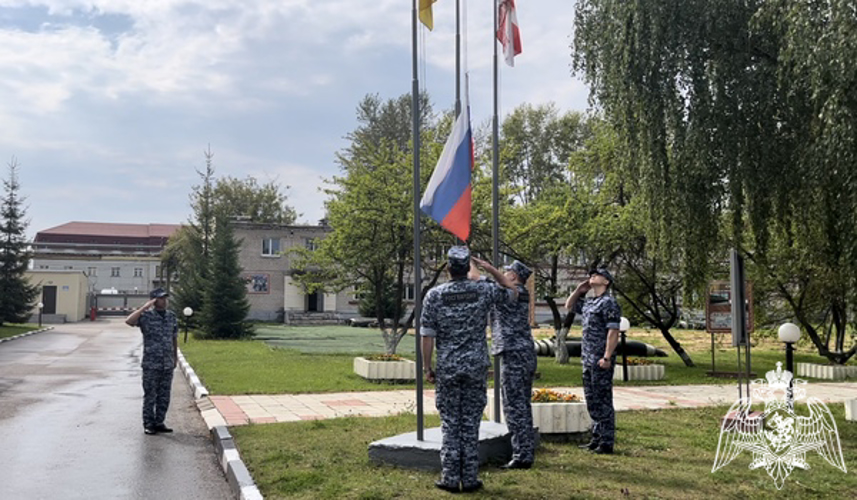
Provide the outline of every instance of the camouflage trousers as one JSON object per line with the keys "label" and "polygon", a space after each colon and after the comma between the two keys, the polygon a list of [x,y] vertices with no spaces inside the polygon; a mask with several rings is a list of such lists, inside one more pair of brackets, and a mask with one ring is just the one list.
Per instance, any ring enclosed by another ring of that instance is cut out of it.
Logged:
{"label": "camouflage trousers", "polygon": [[144,392],[143,403],[143,421],[144,427],[153,427],[164,423],[165,417],[169,406],[171,393],[171,387],[174,369],[149,369],[143,368],[143,388]]}
{"label": "camouflage trousers", "polygon": [[483,376],[475,379],[471,376],[459,376],[448,379],[438,379],[436,387],[436,406],[441,417],[442,443],[440,455],[442,468],[441,480],[445,485],[456,486],[460,483],[466,487],[476,485],[479,464],[478,453],[478,440],[480,423],[487,400],[487,372]]}
{"label": "camouflage trousers", "polygon": [[588,412],[592,420],[592,440],[598,443],[613,446],[615,439],[615,412],[613,404],[613,367],[605,370],[595,365],[589,366],[584,364],[583,371],[583,377],[584,393]]}
{"label": "camouflage trousers", "polygon": [[535,351],[534,350],[507,351],[502,353],[501,378],[502,402],[506,423],[510,432],[513,452],[512,459],[532,463],[534,459],[535,447],[535,435],[531,403],[533,378],[535,373],[537,363]]}

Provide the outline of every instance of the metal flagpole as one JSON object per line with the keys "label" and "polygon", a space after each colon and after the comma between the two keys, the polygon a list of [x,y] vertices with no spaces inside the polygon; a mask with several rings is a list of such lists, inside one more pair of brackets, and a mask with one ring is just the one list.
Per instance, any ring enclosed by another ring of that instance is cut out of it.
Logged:
{"label": "metal flagpole", "polygon": [[461,61],[461,44],[460,21],[460,0],[456,0],[455,8],[456,12],[456,63],[455,98],[455,117],[457,118],[461,111],[460,87]]}
{"label": "metal flagpole", "polygon": [[412,96],[413,146],[413,211],[414,267],[414,318],[416,369],[416,402],[417,424],[417,441],[424,441],[424,430],[422,360],[420,328],[421,300],[420,213],[420,141],[419,118],[420,114],[419,103],[419,89],[417,49],[417,31],[418,15],[417,6],[418,0],[413,0],[412,23],[412,53],[413,73]]}
{"label": "metal flagpole", "polygon": [[[492,34],[492,39],[494,47],[493,58],[493,119],[492,144],[493,148],[492,157],[492,223],[493,247],[492,258],[494,265],[500,265],[499,258],[499,193],[498,182],[499,158],[498,93],[498,50],[496,36],[498,29],[498,1],[494,0],[494,28]],[[500,422],[500,357],[495,355],[494,362],[494,408],[495,422]]]}

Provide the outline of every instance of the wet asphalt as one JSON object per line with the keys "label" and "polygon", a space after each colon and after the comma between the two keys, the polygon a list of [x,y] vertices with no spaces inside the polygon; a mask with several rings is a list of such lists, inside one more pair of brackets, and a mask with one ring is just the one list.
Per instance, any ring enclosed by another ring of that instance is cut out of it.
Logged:
{"label": "wet asphalt", "polygon": [[142,395],[140,360],[143,342],[138,329],[128,327],[119,318],[55,326],[54,330],[0,344],[0,500],[71,499],[200,499],[213,500],[233,498],[217,459],[206,427],[195,406],[192,395],[179,369],[174,376],[171,403],[166,422],[176,432],[151,436],[143,434],[141,413]]}

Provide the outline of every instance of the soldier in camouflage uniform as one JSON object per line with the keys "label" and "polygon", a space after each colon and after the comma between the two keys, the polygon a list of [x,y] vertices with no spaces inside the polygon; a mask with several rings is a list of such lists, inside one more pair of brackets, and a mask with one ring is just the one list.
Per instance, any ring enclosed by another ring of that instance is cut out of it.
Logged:
{"label": "soldier in camouflage uniform", "polygon": [[[583,328],[581,360],[583,368],[584,392],[588,411],[593,422],[591,443],[580,446],[604,455],[613,453],[615,437],[615,411],[613,405],[613,369],[615,365],[616,349],[618,343],[621,311],[616,299],[605,292],[613,281],[612,275],[604,268],[599,268],[590,272],[590,279],[580,284],[566,302],[565,307],[570,310],[582,315],[582,324]],[[583,298],[591,288],[595,294],[593,298]]]}
{"label": "soldier in camouflage uniform", "polygon": [[[537,362],[529,320],[529,304],[530,296],[525,284],[532,270],[516,259],[511,265],[507,266],[505,276],[512,281],[518,293],[516,302],[506,302],[495,305],[492,312],[492,355],[501,356],[502,362],[500,371],[503,411],[507,425],[511,433],[513,454],[511,461],[500,467],[506,469],[529,469],[534,462],[535,444],[535,434],[531,404],[533,378],[536,370]],[[492,269],[485,261],[474,259],[478,265],[493,274]]]}
{"label": "soldier in camouflage uniform", "polygon": [[[436,484],[438,488],[452,492],[471,492],[482,488],[482,483],[478,478],[478,439],[480,422],[487,398],[487,374],[490,364],[486,339],[486,327],[491,307],[498,303],[514,301],[517,297],[511,283],[500,274],[501,282],[506,288],[498,287],[490,282],[467,279],[471,266],[469,249],[459,246],[450,249],[448,254],[450,282],[437,286],[428,292],[423,303],[421,319],[422,353],[427,382],[436,383],[436,404],[442,421],[441,478]],[[437,343],[437,371],[433,370],[431,360],[435,342]]]}
{"label": "soldier in camouflage uniform", "polygon": [[143,418],[144,432],[151,435],[160,432],[169,433],[173,430],[165,425],[165,417],[169,406],[173,373],[177,363],[177,348],[178,322],[174,313],[167,309],[167,294],[161,287],[150,292],[150,300],[140,308],[136,310],[125,320],[129,326],[139,326],[142,332],[144,346],[142,363],[144,396],[143,401]]}

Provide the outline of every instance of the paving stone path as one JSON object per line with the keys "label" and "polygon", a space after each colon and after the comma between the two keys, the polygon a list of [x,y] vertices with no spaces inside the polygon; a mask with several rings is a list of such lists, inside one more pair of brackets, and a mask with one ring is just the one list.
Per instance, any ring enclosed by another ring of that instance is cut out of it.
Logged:
{"label": "paving stone path", "polygon": [[[214,415],[215,425],[239,425],[323,419],[350,416],[383,416],[416,411],[416,395],[414,390],[382,391],[285,395],[209,396],[219,415]],[[694,408],[730,404],[736,401],[738,395],[737,384],[724,385],[651,386],[614,387],[614,403],[617,411],[638,410],[652,410],[672,408]],[[857,398],[857,382],[812,382],[807,385],[807,396],[817,398],[827,403],[840,403],[848,399]],[[434,390],[425,390],[424,395],[424,409],[426,414],[436,414]],[[583,395],[582,387],[556,387],[557,391]]]}

